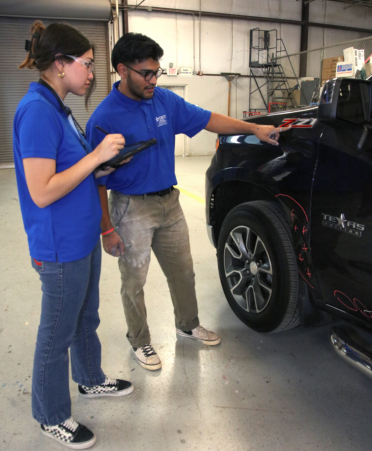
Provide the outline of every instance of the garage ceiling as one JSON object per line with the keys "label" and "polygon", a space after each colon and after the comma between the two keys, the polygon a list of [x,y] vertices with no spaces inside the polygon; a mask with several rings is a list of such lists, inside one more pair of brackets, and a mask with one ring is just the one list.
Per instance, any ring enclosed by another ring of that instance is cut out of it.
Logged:
{"label": "garage ceiling", "polygon": [[[339,3],[342,3],[349,4],[343,8],[345,9],[348,8],[355,6],[363,6],[372,8],[372,0],[331,0],[331,1]],[[309,0],[309,2],[313,1],[315,0]]]}

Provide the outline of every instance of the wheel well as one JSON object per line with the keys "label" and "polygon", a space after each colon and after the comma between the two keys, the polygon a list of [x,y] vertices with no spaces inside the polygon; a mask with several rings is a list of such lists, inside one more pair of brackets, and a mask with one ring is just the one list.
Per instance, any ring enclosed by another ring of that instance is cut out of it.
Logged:
{"label": "wheel well", "polygon": [[258,200],[264,200],[273,201],[280,205],[280,204],[271,193],[258,186],[248,182],[232,181],[229,181],[219,184],[212,194],[209,207],[210,215],[210,223],[214,228],[216,243],[218,240],[223,221],[231,210],[242,203]]}

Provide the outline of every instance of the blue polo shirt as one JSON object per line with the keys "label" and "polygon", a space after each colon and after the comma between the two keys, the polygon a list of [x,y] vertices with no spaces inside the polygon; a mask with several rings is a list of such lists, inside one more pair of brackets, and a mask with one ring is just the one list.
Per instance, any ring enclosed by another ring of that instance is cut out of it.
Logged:
{"label": "blue polo shirt", "polygon": [[187,102],[176,94],[166,89],[155,87],[153,99],[136,101],[131,99],[120,93],[117,88],[120,82],[116,82],[107,98],[103,100],[92,115],[87,125],[87,138],[94,149],[106,135],[95,127],[96,124],[111,133],[121,133],[125,138],[127,145],[153,138],[157,138],[157,144],[135,155],[130,162],[115,171],[108,176],[98,179],[98,184],[106,185],[108,189],[112,189],[128,195],[138,195],[165,189],[177,184],[175,173],[175,135],[182,133],[192,137],[206,127],[209,121],[211,113]]}
{"label": "blue polo shirt", "polygon": [[102,214],[96,180],[92,173],[68,194],[45,208],[39,208],[32,200],[26,183],[23,162],[23,158],[44,158],[56,160],[56,173],[62,172],[75,164],[90,152],[91,148],[88,142],[84,140],[86,149],[82,145],[76,132],[70,124],[67,116],[62,110],[56,98],[48,89],[37,83],[31,83],[28,92],[18,105],[14,119],[13,136],[13,145],[15,166],[20,203],[24,226],[27,234],[31,257],[41,261],[66,262],[77,260],[86,257],[94,248],[100,236],[100,222]]}

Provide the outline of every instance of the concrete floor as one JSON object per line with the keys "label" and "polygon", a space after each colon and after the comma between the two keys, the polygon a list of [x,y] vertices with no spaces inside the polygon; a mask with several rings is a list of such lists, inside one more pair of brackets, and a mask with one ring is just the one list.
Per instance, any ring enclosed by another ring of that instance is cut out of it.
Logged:
{"label": "concrete floor", "polygon": [[[151,265],[146,287],[148,316],[153,343],[163,362],[162,370],[152,373],[141,368],[134,360],[125,336],[126,327],[119,295],[119,276],[116,259],[104,254],[101,284],[101,323],[99,331],[103,349],[103,368],[109,376],[130,379],[135,385],[135,393],[123,398],[83,400],[78,397],[76,384],[70,382],[74,417],[94,430],[98,438],[95,450],[166,451],[191,450],[247,451],[304,450],[366,451],[371,449],[371,429],[370,425],[372,397],[371,380],[339,358],[331,348],[328,325],[313,329],[298,328],[282,334],[260,335],[250,330],[235,317],[225,300],[218,277],[215,253],[206,236],[204,203],[183,193],[180,199],[189,225],[195,267],[200,316],[203,325],[220,333],[222,344],[212,349],[186,339],[176,338],[171,304],[167,284],[154,258]],[[41,435],[38,425],[31,417],[30,400],[32,362],[40,308],[40,287],[38,278],[30,266],[27,244],[20,213],[14,170],[0,170],[0,250],[0,351],[0,450],[62,450],[62,446]],[[179,186],[200,197],[204,198],[204,174],[211,157],[179,158],[175,159]]]}

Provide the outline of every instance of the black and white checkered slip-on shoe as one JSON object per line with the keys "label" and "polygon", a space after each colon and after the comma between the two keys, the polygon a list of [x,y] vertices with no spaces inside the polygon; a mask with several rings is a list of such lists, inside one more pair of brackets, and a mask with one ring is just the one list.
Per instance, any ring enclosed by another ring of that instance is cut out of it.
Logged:
{"label": "black and white checkered slip-on shoe", "polygon": [[203,327],[199,325],[199,326],[191,330],[187,331],[183,331],[179,329],[176,329],[176,334],[184,337],[194,339],[199,341],[206,345],[214,346],[219,344],[221,340],[219,336],[215,333],[207,330]]}
{"label": "black and white checkered slip-on shoe", "polygon": [[40,424],[42,434],[55,440],[66,447],[72,449],[80,450],[83,449],[87,449],[93,446],[96,442],[96,436],[86,427],[80,424],[71,417],[57,426],[51,426]]}
{"label": "black and white checkered slip-on shoe", "polygon": [[150,343],[144,346],[139,348],[133,348],[133,351],[137,360],[142,367],[148,370],[152,371],[160,369],[162,366],[161,360],[154,349]]}
{"label": "black and white checkered slip-on shoe", "polygon": [[127,395],[133,392],[134,386],[128,381],[117,379],[111,379],[107,377],[104,383],[100,385],[91,386],[91,387],[83,385],[78,385],[79,392],[83,397],[90,398],[108,396],[122,396]]}

